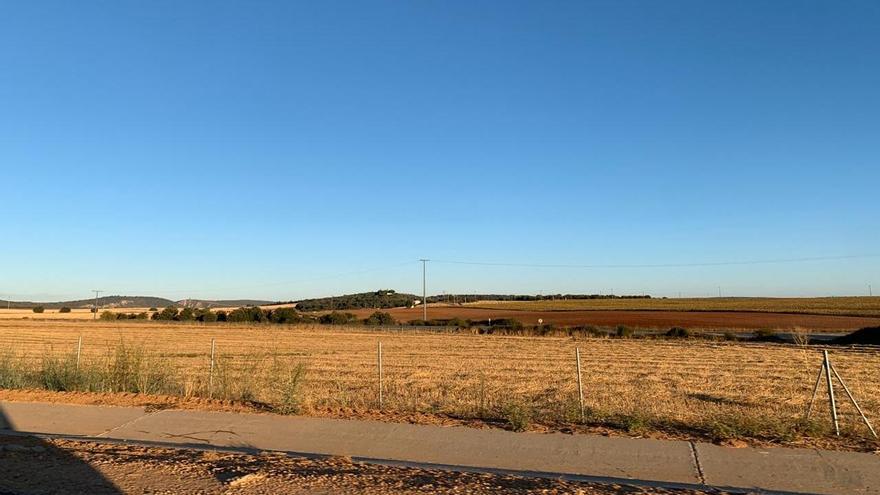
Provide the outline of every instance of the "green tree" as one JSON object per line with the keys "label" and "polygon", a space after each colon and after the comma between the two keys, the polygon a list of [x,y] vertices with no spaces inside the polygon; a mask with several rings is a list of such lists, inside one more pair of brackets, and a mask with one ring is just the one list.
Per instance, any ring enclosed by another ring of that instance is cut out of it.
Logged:
{"label": "green tree", "polygon": [[179,311],[177,307],[173,306],[168,306],[160,312],[154,314],[153,318],[157,320],[167,320],[165,321],[175,320],[178,316]]}
{"label": "green tree", "polygon": [[193,309],[188,307],[184,307],[178,314],[176,320],[181,321],[195,321],[195,313]]}
{"label": "green tree", "polygon": [[31,309],[35,313],[43,313],[45,309],[43,306],[37,306]]}

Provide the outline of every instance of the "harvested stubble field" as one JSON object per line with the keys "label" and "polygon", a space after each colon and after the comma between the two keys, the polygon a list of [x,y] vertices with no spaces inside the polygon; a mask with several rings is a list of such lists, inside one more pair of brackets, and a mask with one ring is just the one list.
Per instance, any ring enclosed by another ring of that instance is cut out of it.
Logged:
{"label": "harvested stubble field", "polygon": [[[200,397],[265,404],[269,408],[281,412],[432,422],[449,422],[574,431],[605,431],[640,435],[814,445],[842,448],[876,449],[849,403],[841,405],[844,439],[831,441],[824,401],[811,423],[801,421],[821,361],[818,348],[689,340],[545,338],[379,330],[365,328],[210,325],[192,325],[151,322],[1,321],[0,384],[4,388],[43,388],[97,392],[132,392]],[[831,352],[836,365],[870,419],[880,423],[880,350],[873,348],[836,348]],[[577,345],[583,358],[586,421],[580,422],[574,356]],[[377,344],[382,340],[385,402],[380,413],[377,398]],[[216,339],[217,355],[213,389],[209,386],[211,338]],[[78,336],[84,337],[80,373],[72,372]]]}

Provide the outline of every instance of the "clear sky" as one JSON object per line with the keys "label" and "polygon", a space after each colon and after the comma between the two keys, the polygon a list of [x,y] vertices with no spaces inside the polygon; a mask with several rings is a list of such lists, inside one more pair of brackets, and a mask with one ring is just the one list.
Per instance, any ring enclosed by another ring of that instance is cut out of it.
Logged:
{"label": "clear sky", "polygon": [[[504,263],[599,265],[675,264],[880,254],[880,3],[873,1],[560,1],[226,2],[22,1],[0,3],[0,298],[43,300],[89,297],[89,290],[171,297],[291,299],[381,288],[421,291],[419,258]],[[429,263],[429,292],[647,292],[658,295],[766,295],[865,294],[869,283],[880,293],[880,257],[753,265],[612,268],[510,267]]]}

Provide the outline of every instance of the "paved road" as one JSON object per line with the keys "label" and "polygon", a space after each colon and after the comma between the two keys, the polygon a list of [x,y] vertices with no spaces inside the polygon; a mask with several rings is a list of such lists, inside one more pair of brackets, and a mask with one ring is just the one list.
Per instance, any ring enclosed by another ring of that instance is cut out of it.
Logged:
{"label": "paved road", "polygon": [[725,448],[705,443],[559,434],[517,433],[495,430],[252,414],[172,410],[149,412],[140,407],[106,407],[0,401],[0,430],[93,439],[132,441],[187,447],[282,451],[301,454],[350,456],[358,460],[389,463],[431,464],[446,468],[513,471],[545,475],[564,475],[621,482],[668,485],[707,485],[716,487],[788,493],[846,494],[880,494],[880,456],[871,454],[794,449]]}

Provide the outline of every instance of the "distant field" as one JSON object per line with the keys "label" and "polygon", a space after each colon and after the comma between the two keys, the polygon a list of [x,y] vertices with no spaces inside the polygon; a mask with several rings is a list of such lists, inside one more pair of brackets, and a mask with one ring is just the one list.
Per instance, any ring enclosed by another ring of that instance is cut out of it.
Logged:
{"label": "distant field", "polygon": [[[501,303],[491,306],[473,305],[460,306],[430,305],[428,311],[428,318],[435,319],[461,318],[485,323],[489,320],[516,319],[527,325],[537,325],[539,321],[559,326],[591,325],[601,327],[613,327],[621,325],[644,329],[667,330],[675,325],[695,330],[746,332],[761,328],[782,330],[802,329],[812,332],[829,332],[833,333],[848,332],[865,327],[880,326],[880,316],[862,317],[825,314],[812,314],[730,311],[631,310],[602,310],[598,309],[580,310],[529,310],[527,305],[532,303]],[[422,319],[422,307],[383,309],[401,322]],[[361,319],[376,310],[365,309],[351,311]],[[507,304],[523,306],[510,308]]]}
{"label": "distant field", "polygon": [[[249,399],[278,405],[290,393],[296,411],[306,414],[360,415],[378,411],[376,345],[382,341],[385,380],[383,414],[415,415],[422,422],[439,416],[488,421],[520,426],[531,423],[559,427],[579,424],[574,352],[580,346],[583,360],[587,424],[642,434],[670,434],[677,437],[746,438],[782,441],[805,439],[796,427],[804,412],[820,361],[820,350],[778,345],[691,341],[509,337],[471,334],[379,331],[364,328],[173,324],[149,322],[4,321],[0,321],[0,381],[5,387],[32,385],[15,371],[50,366],[49,356],[63,359],[52,366],[52,380],[39,384],[98,391],[133,391],[234,400]],[[836,348],[831,351],[834,362],[872,421],[880,422],[880,351],[868,348]],[[841,405],[845,430],[861,439],[865,434],[849,404]],[[83,337],[81,380],[70,368],[79,336]],[[211,338],[216,339],[217,361],[212,391],[209,385]],[[284,387],[298,364],[305,371],[297,388]],[[826,416],[817,416],[822,422],[812,426],[814,434],[828,433]],[[119,354],[123,344],[129,353]]]}
{"label": "distant field", "polygon": [[[38,320],[90,320],[94,318],[93,314],[89,309],[83,308],[78,308],[72,309],[70,313],[60,313],[58,309],[45,309],[43,313],[34,313],[32,309],[12,309],[0,308],[0,320],[8,319],[17,320],[27,319]],[[117,313],[133,313],[148,312],[148,308],[109,308],[100,310],[98,316],[104,311],[109,311]]]}
{"label": "distant field", "polygon": [[467,304],[467,307],[497,309],[540,311],[575,310],[656,310],[679,311],[743,311],[862,316],[880,316],[880,296],[868,297],[858,297],[785,298],[715,298],[647,299],[598,299],[576,300],[510,301],[485,301]]}

